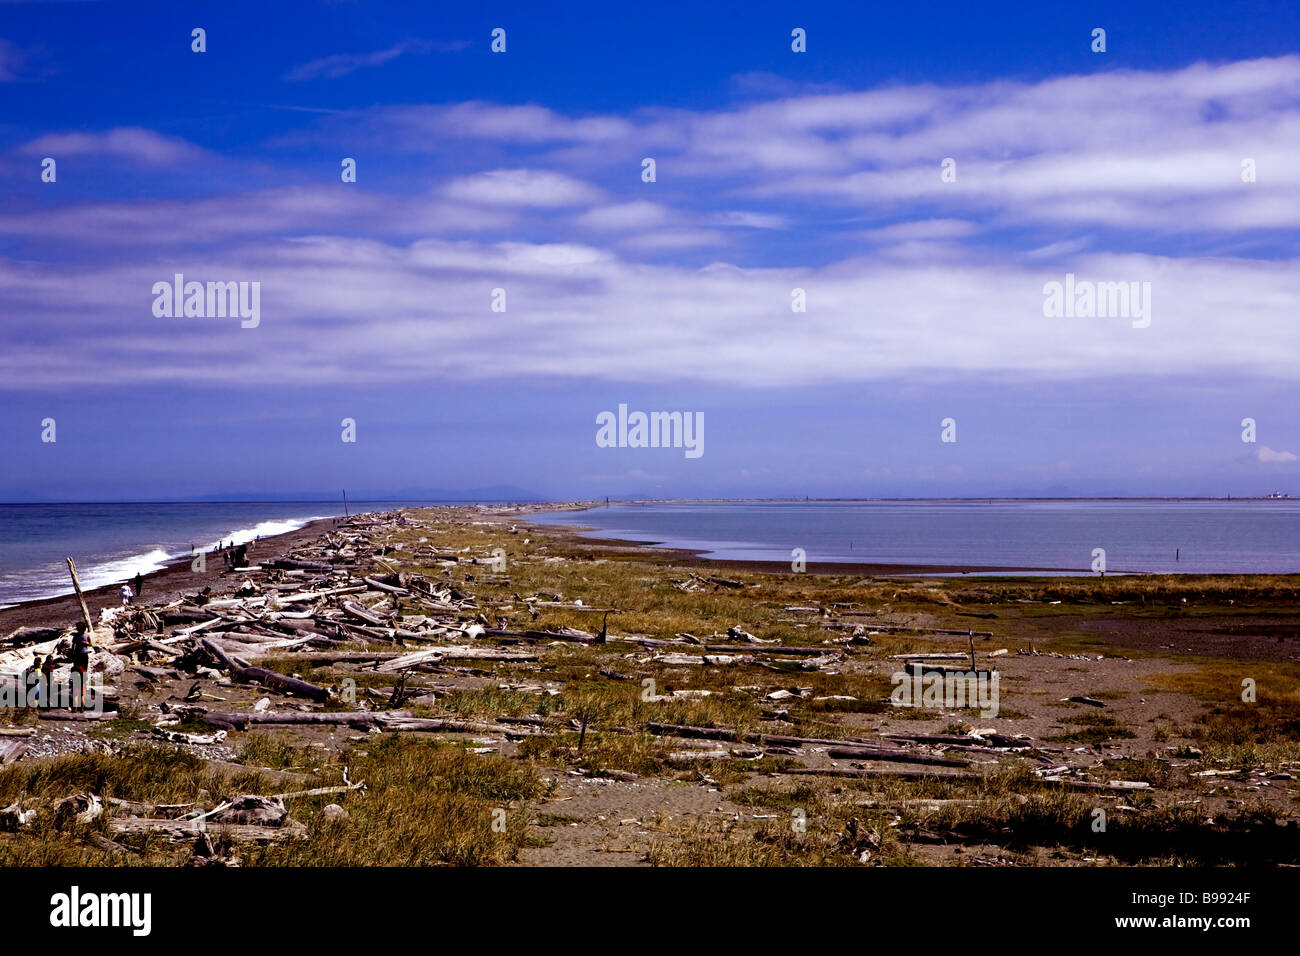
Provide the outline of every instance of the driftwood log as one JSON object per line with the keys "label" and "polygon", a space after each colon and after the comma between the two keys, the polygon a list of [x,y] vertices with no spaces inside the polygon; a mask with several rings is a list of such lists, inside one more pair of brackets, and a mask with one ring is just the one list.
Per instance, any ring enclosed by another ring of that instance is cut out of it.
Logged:
{"label": "driftwood log", "polygon": [[969,761],[953,758],[911,752],[900,747],[882,747],[863,744],[854,741],[819,738],[807,738],[770,734],[752,733],[741,735],[726,729],[655,723],[647,723],[647,730],[655,735],[729,741],[741,741],[754,744],[798,747],[817,746],[830,748],[828,752],[833,759],[863,759],[957,767],[969,766]]}
{"label": "driftwood log", "polygon": [[308,698],[318,702],[323,702],[329,699],[331,693],[325,688],[260,667],[242,666],[236,662],[213,641],[204,638],[199,640],[202,647],[228,672],[237,680],[244,683],[257,683],[274,689]]}
{"label": "driftwood log", "polygon": [[[193,821],[148,818],[128,816],[111,819],[108,825],[111,832],[117,834],[154,833],[177,839],[195,838],[204,831]],[[207,825],[208,829],[228,835],[233,841],[263,843],[308,836],[307,826],[295,821],[276,827],[241,824],[229,824],[213,823]]]}

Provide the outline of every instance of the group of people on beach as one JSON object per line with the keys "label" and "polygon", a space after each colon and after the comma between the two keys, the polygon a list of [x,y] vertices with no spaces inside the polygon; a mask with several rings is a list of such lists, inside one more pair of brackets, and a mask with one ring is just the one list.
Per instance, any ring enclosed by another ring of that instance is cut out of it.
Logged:
{"label": "group of people on beach", "polygon": [[129,605],[142,594],[143,587],[143,581],[141,573],[137,573],[132,582],[123,584],[119,592],[123,605]]}
{"label": "group of people on beach", "polygon": [[[225,568],[239,568],[246,565],[248,554],[260,540],[260,534],[251,541],[238,545],[222,540],[214,550],[221,552]],[[119,596],[124,606],[133,604],[141,595],[143,588],[143,577],[138,572],[131,582],[122,584],[119,590]],[[191,543],[191,554],[195,546]]]}
{"label": "group of people on beach", "polygon": [[246,566],[248,552],[252,547],[254,542],[250,541],[237,546],[232,544],[227,545],[223,542],[220,548],[225,566],[229,568],[238,568]]}
{"label": "group of people on beach", "polygon": [[31,665],[23,671],[23,681],[26,692],[26,700],[35,702],[37,706],[52,707],[56,701],[54,673],[61,662],[71,663],[70,694],[68,709],[75,712],[85,712],[85,692],[93,643],[92,637],[84,623],[79,623],[66,656],[61,658],[53,650],[42,659],[40,652],[34,652]]}
{"label": "group of people on beach", "polygon": [[[222,540],[214,550],[222,553],[223,563],[226,568],[237,568],[244,567],[247,563],[247,554],[254,549],[255,545],[260,542],[260,535],[249,541],[236,546],[233,541],[228,543]],[[190,549],[193,553],[193,544]]]}

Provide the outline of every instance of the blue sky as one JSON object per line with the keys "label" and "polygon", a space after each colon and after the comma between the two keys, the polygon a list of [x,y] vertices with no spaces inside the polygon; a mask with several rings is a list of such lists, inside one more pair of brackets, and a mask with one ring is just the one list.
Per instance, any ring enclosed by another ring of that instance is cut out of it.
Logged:
{"label": "blue sky", "polygon": [[[767,495],[1300,494],[1300,229],[1300,9],[1291,3],[1005,4],[990,12],[964,5],[773,4],[439,8],[419,3],[0,3],[0,500],[115,500],[232,494],[277,497],[347,488],[370,496],[513,486],[545,497]],[[706,450],[597,447],[596,415],[618,408],[703,412]],[[152,286],[181,272],[190,280],[260,282],[260,321],[154,315]],[[1125,315],[1046,317],[1044,285],[1067,277],[1149,288],[1149,326]],[[342,159],[356,159],[357,182],[341,182]],[[806,30],[807,53],[791,51],[793,28]],[[206,53],[191,52],[193,28],[206,30]],[[943,419],[956,420],[956,443],[940,441]],[[341,441],[342,419],[356,420],[356,442]],[[1242,442],[1242,419],[1256,420],[1256,442]],[[506,52],[489,50],[496,27],[506,30]],[[56,182],[41,182],[44,159],[56,160]],[[1106,30],[1105,53],[1090,50],[1096,27]],[[792,290],[804,289],[806,312],[792,312]],[[57,442],[41,441],[46,418],[56,421]],[[644,158],[656,160],[656,181],[642,181]]]}

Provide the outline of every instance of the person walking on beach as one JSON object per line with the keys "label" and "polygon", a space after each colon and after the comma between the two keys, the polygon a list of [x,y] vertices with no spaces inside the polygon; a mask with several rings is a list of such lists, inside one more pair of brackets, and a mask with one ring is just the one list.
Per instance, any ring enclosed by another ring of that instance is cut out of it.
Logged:
{"label": "person walking on beach", "polygon": [[143,583],[142,575],[138,571],[132,583],[132,589],[134,593],[134,597],[138,599],[142,593]]}
{"label": "person walking on beach", "polygon": [[44,706],[52,706],[55,698],[54,687],[54,674],[56,666],[53,652],[51,652],[40,666],[41,684],[44,696],[40,700],[40,704]]}
{"label": "person walking on beach", "polygon": [[133,593],[130,584],[123,584],[119,592],[123,606],[129,605],[132,603]]}
{"label": "person walking on beach", "polygon": [[87,677],[90,654],[92,643],[90,636],[84,624],[79,625],[73,640],[70,655],[72,664],[71,685],[72,694],[68,709],[78,712],[84,712],[85,708],[84,694]]}
{"label": "person walking on beach", "polygon": [[25,694],[23,704],[31,707],[34,696],[38,703],[42,661],[38,652],[34,652],[32,663],[23,671],[23,684]]}

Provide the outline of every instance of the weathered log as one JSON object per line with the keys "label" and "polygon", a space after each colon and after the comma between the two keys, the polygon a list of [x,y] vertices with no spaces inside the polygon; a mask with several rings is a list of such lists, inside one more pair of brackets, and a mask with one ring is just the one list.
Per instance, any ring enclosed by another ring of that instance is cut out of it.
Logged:
{"label": "weathered log", "polygon": [[110,852],[122,853],[137,856],[143,856],[145,851],[130,847],[112,840],[100,833],[91,830],[86,836],[87,842],[100,849]]}
{"label": "weathered log", "polygon": [[1103,708],[1107,705],[1102,701],[1091,697],[1079,695],[1081,696],[1073,696],[1063,699],[1067,701],[1084,704],[1095,707]]}
{"label": "weathered log", "polygon": [[[134,817],[120,817],[109,821],[109,830],[116,834],[155,833],[164,835],[172,839],[196,838],[203,831],[195,821],[188,821]],[[295,821],[276,827],[241,824],[208,824],[209,829],[227,835],[236,842],[251,842],[262,843],[280,840],[306,837],[308,833],[307,827]]]}
{"label": "weathered log", "polygon": [[383,672],[395,672],[408,667],[415,667],[425,664],[430,664],[449,659],[471,659],[501,661],[531,662],[538,660],[538,655],[528,652],[499,648],[452,645],[444,645],[392,658],[380,664],[377,669]]}
{"label": "weathered log", "polygon": [[94,625],[82,590],[74,560],[70,555],[66,559],[72,581],[80,606],[87,629],[87,635],[92,641],[94,636]]}
{"label": "weathered log", "polygon": [[340,634],[352,634],[355,638],[367,641],[378,641],[389,644],[401,644],[400,640],[393,634],[388,633],[388,630],[381,628],[364,626],[345,621],[339,621],[334,623]]}
{"label": "weathered log", "polygon": [[924,764],[937,766],[960,767],[970,766],[970,761],[964,759],[915,753],[900,749],[853,746],[851,747],[833,747],[828,749],[827,754],[831,759],[874,760],[894,762]]}
{"label": "weathered log", "polygon": [[323,573],[328,573],[334,570],[334,566],[330,564],[298,560],[290,558],[282,558],[268,563],[267,567],[285,570],[299,570]]}
{"label": "weathered log", "polygon": [[1111,781],[1106,783],[1056,776],[1040,777],[1036,782],[1040,783],[1046,786],[1068,789],[1091,791],[1102,791],[1116,793],[1126,793],[1135,790],[1151,789],[1151,785],[1144,781]]}
{"label": "weathered log", "polygon": [[360,729],[378,728],[385,731],[438,732],[453,733],[498,734],[515,740],[531,735],[532,731],[526,731],[479,722],[448,718],[418,718],[407,712],[359,712],[312,713],[294,712],[213,713],[201,715],[205,721],[244,729],[254,725],[325,725],[350,726]]}
{"label": "weathered log", "polygon": [[273,798],[284,800],[294,798],[335,794],[356,791],[365,787],[364,780],[351,784],[314,788],[309,790],[291,791],[270,795]]}
{"label": "weathered log", "polygon": [[934,674],[964,676],[974,674],[976,678],[991,679],[995,671],[991,670],[972,670],[971,668],[929,663],[922,661],[911,661],[905,667],[915,675]]}
{"label": "weathered log", "polygon": [[201,715],[203,720],[216,726],[244,729],[252,725],[327,725],[350,726],[362,730],[379,725],[380,721],[376,714],[368,712],[342,712],[326,713],[292,712],[209,713]]}
{"label": "weathered log", "polygon": [[286,676],[262,667],[244,666],[237,663],[211,639],[200,639],[200,645],[210,654],[237,680],[244,683],[256,683],[289,693],[309,698],[318,702],[323,702],[329,699],[330,693],[327,689],[296,678]]}
{"label": "weathered log", "polygon": [[5,641],[12,646],[19,647],[30,644],[56,640],[62,635],[62,629],[54,627],[31,626],[33,627],[20,627],[9,634]]}
{"label": "weathered log", "polygon": [[343,601],[340,605],[345,614],[366,624],[377,627],[389,627],[389,622],[355,601]]}
{"label": "weathered log", "polygon": [[84,721],[113,720],[119,718],[119,712],[115,710],[106,710],[101,713],[83,712],[73,712],[57,710],[46,708],[37,708],[36,712],[39,720],[46,720],[80,722]]}
{"label": "weathered log", "polygon": [[557,632],[530,630],[519,631],[495,628],[484,629],[484,636],[493,637],[502,637],[528,641],[564,641],[587,644],[598,643],[595,635],[587,634]]}
{"label": "weathered log", "polygon": [[751,733],[742,735],[722,728],[709,728],[651,722],[646,725],[648,731],[653,734],[712,740],[741,741],[767,746],[771,745],[796,747],[817,746],[829,748],[828,755],[835,759],[866,759],[960,767],[969,766],[969,761],[933,755],[915,753],[899,747],[876,747],[852,741],[821,738],[810,738],[771,734]]}
{"label": "weathered log", "polygon": [[[866,625],[873,631],[896,633],[934,634],[960,636],[993,637],[993,631],[977,631],[962,629],[948,629],[909,625],[874,624]],[[830,627],[838,622],[826,622],[821,626]],[[841,616],[849,616],[854,612],[841,612]]]}
{"label": "weathered log", "polygon": [[385,661],[404,656],[401,652],[391,651],[375,652],[353,651],[340,651],[335,652],[317,653],[298,653],[291,656],[294,661],[300,660],[309,665],[326,665],[338,663],[355,664],[362,664]]}
{"label": "weathered log", "polygon": [[20,739],[0,739],[0,766],[9,763],[17,761],[28,748],[28,743]]}
{"label": "weathered log", "polygon": [[984,734],[977,736],[950,734],[917,734],[891,733],[883,736],[892,740],[903,740],[922,743],[948,745],[960,745],[977,747],[1008,748],[1031,747],[1031,742],[995,733]]}
{"label": "weathered log", "polygon": [[778,775],[812,775],[856,779],[882,778],[912,780],[967,781],[982,781],[985,777],[979,772],[955,770],[947,772],[905,768],[789,768],[772,772]]}
{"label": "weathered log", "polygon": [[371,576],[365,576],[362,580],[369,586],[375,589],[399,596],[409,596],[411,592],[408,588],[391,585],[383,582]]}
{"label": "weathered log", "polygon": [[777,654],[795,656],[820,656],[842,650],[838,648],[822,647],[808,647],[773,645],[731,645],[719,644],[717,645],[701,645],[701,649],[707,653]]}

